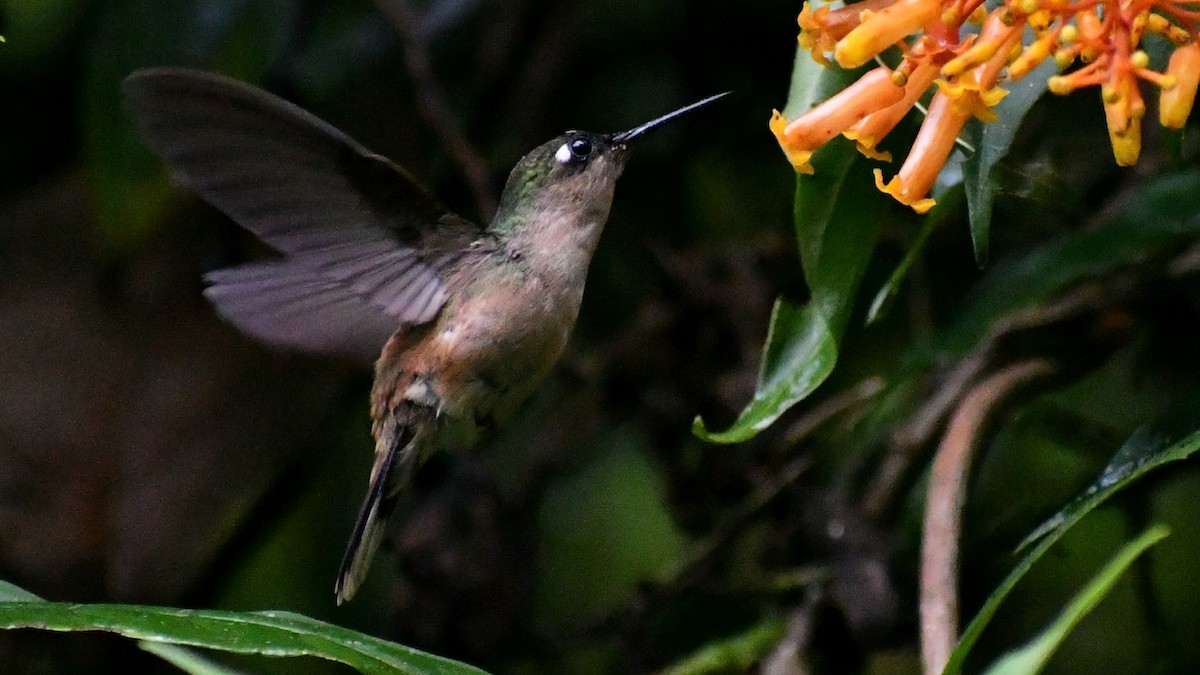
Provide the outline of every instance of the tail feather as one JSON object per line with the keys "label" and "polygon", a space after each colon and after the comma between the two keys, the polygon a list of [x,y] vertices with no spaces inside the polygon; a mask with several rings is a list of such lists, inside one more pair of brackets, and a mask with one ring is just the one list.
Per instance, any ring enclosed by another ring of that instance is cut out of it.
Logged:
{"label": "tail feather", "polygon": [[341,564],[335,586],[336,604],[340,605],[353,597],[365,579],[373,558],[382,542],[390,516],[394,512],[399,494],[426,453],[416,446],[424,444],[423,434],[418,433],[417,425],[408,425],[400,428],[379,458],[373,471],[367,496],[361,508]]}

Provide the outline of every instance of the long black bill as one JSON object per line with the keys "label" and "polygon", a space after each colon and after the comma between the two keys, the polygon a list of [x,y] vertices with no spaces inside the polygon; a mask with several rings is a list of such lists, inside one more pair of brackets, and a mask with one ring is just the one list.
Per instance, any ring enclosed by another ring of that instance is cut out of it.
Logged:
{"label": "long black bill", "polygon": [[681,108],[627,131],[612,135],[612,141],[622,145],[642,136],[651,131],[680,116],[707,105],[732,93],[729,91],[714,95]]}

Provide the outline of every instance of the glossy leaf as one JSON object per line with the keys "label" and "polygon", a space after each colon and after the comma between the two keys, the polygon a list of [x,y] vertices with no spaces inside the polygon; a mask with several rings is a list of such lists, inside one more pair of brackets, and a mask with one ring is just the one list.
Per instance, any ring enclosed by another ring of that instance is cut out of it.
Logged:
{"label": "glossy leaf", "polygon": [[365,673],[395,673],[465,675],[484,672],[473,667],[290,612],[240,612],[178,609],[151,606],[100,604],[87,605],[40,601],[12,585],[4,584],[0,591],[0,629],[33,628],[55,631],[102,631],[150,642],[191,646],[230,652],[271,656],[312,656],[349,665]]}
{"label": "glossy leaf", "polygon": [[1184,459],[1200,448],[1200,432],[1195,432],[1175,444],[1148,433],[1139,433],[1130,438],[1117,453],[1098,479],[1075,501],[1034,531],[1019,550],[1023,550],[1033,539],[1038,541],[989,597],[964,631],[950,658],[944,671],[945,675],[954,675],[960,672],[967,655],[1001,604],[1017,583],[1046,552],[1055,543],[1076,523],[1116,493],[1149,471],[1164,464]]}
{"label": "glossy leaf", "polygon": [[837,357],[837,346],[832,332],[813,305],[801,306],[779,298],[773,310],[757,386],[754,398],[731,427],[722,432],[709,432],[700,418],[695,419],[693,430],[696,435],[712,442],[733,443],[745,441],[765,429],[789,407],[817,386],[831,373]]}
{"label": "glossy leaf", "polygon": [[962,189],[954,188],[938,199],[936,206],[923,220],[921,228],[901,261],[874,297],[867,311],[866,321],[867,325],[875,323],[888,312],[903,282],[931,234],[945,221],[948,215],[958,211],[964,194]]}
{"label": "glossy leaf", "polygon": [[947,335],[945,347],[954,352],[964,351],[977,343],[990,328],[995,318],[1046,299],[1083,281],[1130,267],[1194,240],[1200,233],[1200,171],[1193,169],[1160,178],[1130,197],[1124,210],[1099,227],[1070,233],[1012,260],[994,266],[978,285],[971,300]]}
{"label": "glossy leaf", "polygon": [[172,644],[143,640],[138,642],[140,648],[163,659],[189,675],[241,675],[240,671],[222,665],[202,655],[195,650]]}
{"label": "glossy leaf", "polygon": [[43,601],[41,598],[15,585],[0,579],[0,603],[13,602],[39,602]]}
{"label": "glossy leaf", "polygon": [[1055,73],[1057,66],[1052,59],[1046,61],[1032,72],[1007,86],[1008,95],[993,108],[999,119],[989,123],[973,122],[964,132],[965,139],[976,151],[963,162],[963,178],[967,201],[971,236],[977,263],[982,267],[987,264],[989,256],[989,238],[992,207],[997,188],[996,179],[993,170],[1007,154],[1025,116],[1033,105],[1046,91],[1048,78]]}
{"label": "glossy leaf", "polygon": [[712,673],[748,672],[785,636],[787,625],[781,620],[770,620],[761,624],[756,625],[741,633],[709,643],[691,655],[662,671],[663,675],[703,675]]}
{"label": "glossy leaf", "polygon": [[794,62],[787,100],[782,112],[789,120],[798,117],[843,89],[858,79],[862,71],[848,71],[838,68],[827,68],[813,60],[810,51],[798,46]]}
{"label": "glossy leaf", "polygon": [[[692,430],[700,437],[713,442],[734,443],[747,440],[768,426],[789,408],[809,395],[828,377],[837,361],[839,344],[853,306],[853,301],[872,253],[881,222],[891,204],[874,189],[866,162],[850,144],[839,139],[826,145],[813,155],[814,175],[797,175],[794,211],[797,238],[806,281],[812,297],[804,307],[780,298],[773,312],[754,397],[732,425],[722,432],[710,432],[702,420],[697,417]],[[851,75],[836,69],[825,69],[814,62],[806,51],[798,50],[786,115],[792,119],[849,83]]]}
{"label": "glossy leaf", "polygon": [[986,675],[1031,675],[1041,671],[1053,653],[1077,624],[1102,600],[1106,597],[1121,576],[1140,555],[1170,534],[1169,529],[1161,524],[1148,529],[1135,540],[1122,548],[1114,557],[1071,601],[1046,629],[1028,644],[1003,656],[986,671]]}

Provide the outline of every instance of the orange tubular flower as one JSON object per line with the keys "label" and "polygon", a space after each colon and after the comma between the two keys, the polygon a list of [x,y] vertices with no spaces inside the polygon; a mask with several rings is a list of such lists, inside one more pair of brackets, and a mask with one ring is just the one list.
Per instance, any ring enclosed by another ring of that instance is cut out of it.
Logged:
{"label": "orange tubular flower", "polygon": [[1075,17],[1075,24],[1078,30],[1079,41],[1082,49],[1080,56],[1085,63],[1095,60],[1099,54],[1103,52],[1105,31],[1101,20],[1094,7],[1080,12]]}
{"label": "orange tubular flower", "polygon": [[916,67],[905,83],[903,97],[891,105],[873,112],[849,127],[842,134],[847,138],[856,142],[859,151],[870,158],[890,160],[890,154],[876,151],[875,147],[903,118],[913,107],[918,99],[926,92],[938,73],[938,67],[930,62]]}
{"label": "orange tubular flower", "polygon": [[1200,80],[1200,43],[1191,42],[1174,50],[1166,70],[1167,75],[1174,78],[1173,85],[1162,90],[1160,97],[1160,122],[1163,127],[1179,129],[1183,128],[1192,109]]}
{"label": "orange tubular flower", "polygon": [[1150,14],[1147,19],[1146,29],[1164,37],[1178,46],[1182,46],[1186,44],[1191,40],[1191,33],[1172,23],[1162,15],[1158,14]]}
{"label": "orange tubular flower", "polygon": [[[941,71],[944,75],[958,61],[960,68],[972,68],[952,83],[945,80],[938,81],[939,91],[954,100],[954,107],[962,114],[971,114],[986,122],[993,121],[996,117],[991,109],[1008,93],[995,87],[1001,70],[1008,59],[1011,48],[1020,35],[1020,25],[1009,25],[1004,15],[993,14],[989,16],[980,33],[978,41],[968,52],[946,64]],[[962,72],[958,69],[951,72]]]}
{"label": "orange tubular flower", "polygon": [[863,14],[869,14],[889,5],[896,0],[864,0],[833,11],[827,6],[822,6],[813,11],[810,4],[806,3],[797,20],[802,31],[798,37],[799,43],[811,52],[815,60],[823,65],[830,65],[825,54],[834,50],[837,42],[853,29],[859,25]]}
{"label": "orange tubular flower", "polygon": [[[954,146],[956,136],[973,115],[986,123],[997,116],[993,108],[1007,92],[997,87],[1002,76],[1012,81],[1026,76],[1051,56],[1065,73],[1049,78],[1048,89],[1058,95],[1086,87],[1100,87],[1115,162],[1123,167],[1137,162],[1145,105],[1140,87],[1143,81],[1160,88],[1160,122],[1164,127],[1182,128],[1191,112],[1200,82],[1200,0],[1000,0],[990,11],[982,0],[864,0],[836,10],[806,5],[800,16],[801,42],[825,66],[830,52],[841,67],[859,67],[891,47],[898,47],[902,58],[894,71],[877,67],[846,90],[793,121],[774,115],[770,125],[797,171],[812,172],[808,159],[815,149],[840,133],[857,142],[860,151],[874,159],[891,158],[875,148],[933,84],[938,87],[916,140],[898,174],[886,184],[876,169],[877,187],[922,214],[935,203],[927,195]],[[1142,39],[1165,40],[1176,47],[1165,72],[1153,71]],[[983,23],[976,36],[963,28],[967,20]],[[1084,65],[1073,70],[1065,70],[1078,59]]]}
{"label": "orange tubular flower", "polygon": [[986,19],[975,42],[964,41],[960,44],[963,48],[959,54],[944,64],[942,74],[948,78],[955,78],[967,71],[988,63],[994,64],[988,71],[987,77],[994,85],[995,79],[1008,56],[1008,52],[1017,36],[1024,27],[1018,23],[1014,23],[1008,14],[994,11]]}
{"label": "orange tubular flower", "polygon": [[[861,23],[864,13],[872,13],[877,12],[891,5],[896,0],[863,0],[836,10],[830,10],[828,6],[824,6],[818,9],[813,13],[811,23],[807,27],[802,19],[801,26],[829,34],[835,41],[840,39]],[[801,14],[802,18],[809,5],[806,5]]]}
{"label": "orange tubular flower", "polygon": [[1018,79],[1026,75],[1049,57],[1054,46],[1058,44],[1060,39],[1059,32],[1047,30],[1040,36],[1009,65],[1009,78]]}
{"label": "orange tubular flower", "polygon": [[940,15],[941,0],[896,0],[877,12],[864,11],[860,15],[860,24],[837,42],[834,52],[835,60],[844,68],[856,68],[866,63],[888,47],[905,37],[917,31]]}
{"label": "orange tubular flower", "polygon": [[939,91],[932,100],[926,118],[900,171],[885,186],[880,169],[874,171],[877,188],[921,214],[925,213],[935,205],[935,201],[927,196],[937,176],[953,148],[958,134],[970,116],[969,111],[962,111],[951,96]]}
{"label": "orange tubular flower", "polygon": [[880,67],[865,74],[855,83],[795,120],[788,122],[778,111],[774,111],[770,126],[782,148],[797,171],[803,173],[813,173],[809,160],[813,151],[874,111],[889,106],[902,98],[905,90],[892,81],[890,68]]}
{"label": "orange tubular flower", "polygon": [[[925,213],[935,205],[935,201],[927,196],[966,122],[973,115],[987,121],[994,117],[991,107],[1001,100],[1006,92],[994,89],[1000,71],[1007,59],[1009,48],[1019,35],[1015,30],[999,18],[989,17],[968,56],[957,58],[962,67],[972,67],[953,84],[943,81],[938,82],[939,89],[932,100],[929,110],[907,158],[897,175],[885,185],[880,170],[875,171],[876,184],[879,189],[919,213]],[[944,74],[949,64],[941,69]]]}

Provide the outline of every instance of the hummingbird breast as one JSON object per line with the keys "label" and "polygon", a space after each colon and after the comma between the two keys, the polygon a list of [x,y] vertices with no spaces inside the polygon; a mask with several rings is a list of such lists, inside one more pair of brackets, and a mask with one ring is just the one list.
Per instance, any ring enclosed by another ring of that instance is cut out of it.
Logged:
{"label": "hummingbird breast", "polygon": [[530,394],[558,359],[564,349],[577,316],[582,294],[582,285],[564,284],[540,274],[523,259],[510,257],[505,263],[488,266],[447,309],[437,326],[437,341],[446,349],[452,363],[449,375],[462,384],[465,394],[464,406],[503,419]]}
{"label": "hummingbird breast", "polygon": [[577,282],[542,270],[525,252],[501,247],[489,255],[480,256],[454,271],[448,280],[452,293],[438,318],[431,324],[395,335],[385,348],[377,367],[376,387],[386,387],[390,391],[376,391],[387,404],[376,412],[376,419],[428,389],[434,400],[420,403],[437,407],[442,426],[447,429],[439,445],[462,446],[473,444],[479,427],[503,423],[532,392],[553,366],[565,347],[577,315],[583,290],[582,278]]}

